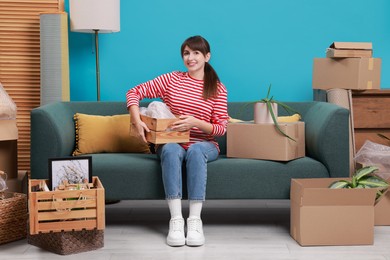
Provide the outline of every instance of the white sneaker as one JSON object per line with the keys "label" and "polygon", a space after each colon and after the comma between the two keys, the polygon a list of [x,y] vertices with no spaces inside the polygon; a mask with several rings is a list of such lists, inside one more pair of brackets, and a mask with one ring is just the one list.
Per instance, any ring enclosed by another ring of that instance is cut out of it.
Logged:
{"label": "white sneaker", "polygon": [[169,232],[167,238],[167,244],[170,246],[182,246],[185,244],[184,225],[184,219],[182,218],[179,218],[175,219],[171,219],[169,223]]}
{"label": "white sneaker", "polygon": [[205,243],[205,239],[204,235],[203,230],[202,220],[198,218],[188,218],[187,221],[187,233],[186,244],[189,246],[201,246]]}

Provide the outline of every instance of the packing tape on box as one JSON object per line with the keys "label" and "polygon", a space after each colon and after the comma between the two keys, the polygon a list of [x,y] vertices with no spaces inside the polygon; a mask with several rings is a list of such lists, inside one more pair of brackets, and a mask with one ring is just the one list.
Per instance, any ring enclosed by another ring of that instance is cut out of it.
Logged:
{"label": "packing tape on box", "polygon": [[368,70],[371,71],[374,69],[374,59],[373,58],[369,58],[368,61]]}

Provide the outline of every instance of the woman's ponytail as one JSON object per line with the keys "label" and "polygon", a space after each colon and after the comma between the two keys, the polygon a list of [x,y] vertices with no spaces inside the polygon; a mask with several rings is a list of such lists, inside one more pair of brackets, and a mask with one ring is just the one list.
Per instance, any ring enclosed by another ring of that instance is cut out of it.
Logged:
{"label": "woman's ponytail", "polygon": [[216,72],[212,66],[207,62],[205,63],[204,72],[204,80],[203,97],[204,99],[208,99],[217,96],[218,92],[218,88],[219,78]]}

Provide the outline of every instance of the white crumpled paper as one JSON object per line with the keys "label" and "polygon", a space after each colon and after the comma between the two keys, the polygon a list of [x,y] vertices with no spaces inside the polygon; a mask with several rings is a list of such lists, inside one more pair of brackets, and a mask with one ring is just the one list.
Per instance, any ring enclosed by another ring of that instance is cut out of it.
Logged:
{"label": "white crumpled paper", "polygon": [[355,162],[365,165],[375,166],[380,169],[375,173],[382,178],[386,179],[390,178],[390,146],[388,146],[372,142],[367,140],[360,149],[357,153],[355,157]]}
{"label": "white crumpled paper", "polygon": [[140,114],[154,118],[160,119],[164,119],[175,118],[175,115],[173,115],[166,104],[160,101],[154,101],[150,103],[147,108],[145,107],[140,107]]}
{"label": "white crumpled paper", "polygon": [[0,119],[16,119],[17,109],[16,105],[8,94],[3,87],[1,83],[0,84]]}

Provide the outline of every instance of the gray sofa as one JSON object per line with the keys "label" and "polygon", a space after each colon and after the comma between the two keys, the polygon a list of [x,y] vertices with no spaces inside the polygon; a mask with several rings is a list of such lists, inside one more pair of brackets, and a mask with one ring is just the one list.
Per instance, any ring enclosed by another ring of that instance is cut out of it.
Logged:
{"label": "gray sofa", "polygon": [[[219,159],[208,164],[207,199],[289,199],[290,193],[290,182],[292,178],[316,178],[345,177],[349,176],[349,137],[348,126],[349,111],[345,109],[329,103],[313,101],[309,102],[285,102],[301,113],[305,126],[306,157],[286,162],[250,159],[226,158],[226,136],[218,139],[221,150]],[[34,109],[31,113],[31,177],[35,179],[48,179],[48,158],[71,156],[75,147],[75,128],[73,116],[76,112],[97,115],[106,115],[127,114],[125,102],[57,102]],[[159,162],[155,154],[121,153],[101,153],[92,155],[92,163],[93,175],[98,176],[105,187],[106,199],[115,200],[164,199],[164,193]],[[246,120],[253,119],[253,106],[245,106],[245,102],[228,102],[228,108],[230,117]],[[283,115],[283,110],[279,109],[279,115]],[[141,104],[146,107],[147,102]]]}

